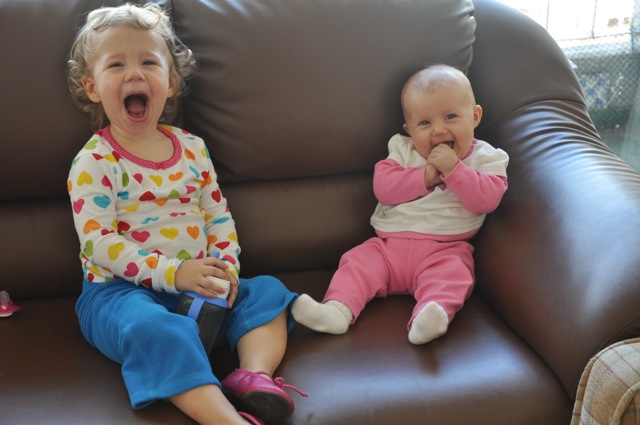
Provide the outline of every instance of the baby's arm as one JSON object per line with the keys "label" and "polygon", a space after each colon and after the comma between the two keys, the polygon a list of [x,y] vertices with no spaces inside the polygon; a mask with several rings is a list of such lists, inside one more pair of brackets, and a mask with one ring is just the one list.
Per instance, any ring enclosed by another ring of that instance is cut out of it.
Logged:
{"label": "baby's arm", "polygon": [[383,205],[396,205],[411,201],[426,195],[430,192],[425,183],[425,173],[429,171],[425,167],[407,168],[403,167],[396,161],[392,159],[385,159],[377,163],[374,170],[373,187],[374,193],[378,201]]}
{"label": "baby's arm", "polygon": [[495,210],[499,204],[508,186],[507,179],[505,176],[492,175],[472,168],[459,161],[453,170],[444,180],[447,186],[458,198],[466,209],[476,215],[487,214]]}

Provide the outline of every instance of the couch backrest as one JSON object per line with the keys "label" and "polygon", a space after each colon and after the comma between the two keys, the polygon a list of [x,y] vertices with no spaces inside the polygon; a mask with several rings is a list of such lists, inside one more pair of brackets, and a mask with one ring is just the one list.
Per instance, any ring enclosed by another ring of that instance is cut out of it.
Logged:
{"label": "couch backrest", "polygon": [[[206,139],[224,191],[237,223],[243,252],[240,259],[245,274],[335,267],[342,252],[371,235],[368,219],[375,205],[370,182],[374,163],[385,156],[387,140],[403,126],[398,94],[406,77],[427,63],[444,62],[466,69],[471,65],[475,25],[471,0],[315,1],[265,0],[175,0],[169,4],[177,32],[199,59],[200,68],[175,122]],[[78,293],[80,286],[79,246],[72,225],[65,184],[70,162],[90,135],[87,117],[73,108],[68,92],[64,68],[70,44],[86,13],[101,4],[115,4],[119,1],[77,0],[58,2],[31,0],[0,2],[0,47],[5,65],[0,68],[0,79],[3,83],[0,99],[0,157],[14,159],[0,169],[0,180],[8,183],[0,195],[0,220],[7,229],[0,242],[4,265],[3,285],[15,298]]]}
{"label": "couch backrest", "polygon": [[428,62],[445,62],[467,69],[471,63],[475,24],[472,4],[469,0],[317,1],[293,1],[289,0],[245,1],[216,0],[204,2],[177,0],[173,2],[173,12],[181,38],[200,59],[200,71],[191,84],[191,92],[184,104],[184,120],[188,128],[208,141],[215,164],[238,225],[241,246],[243,270],[248,273],[336,267],[340,254],[371,235],[369,219],[375,205],[371,187],[371,175],[374,163],[386,156],[388,139],[402,127],[399,93],[405,79]]}
{"label": "couch backrest", "polygon": [[[405,1],[354,0],[337,2],[274,0],[250,2],[229,0],[175,0],[169,6],[179,35],[198,57],[200,68],[176,122],[206,139],[224,189],[237,222],[243,251],[241,259],[244,273],[273,272],[335,267],[340,254],[372,233],[367,220],[374,206],[370,180],[373,164],[385,156],[387,139],[402,126],[398,91],[409,74],[429,62],[447,62],[467,70],[471,62],[475,25],[471,0]],[[68,93],[64,67],[70,45],[88,10],[119,1],[81,0],[58,2],[31,0],[16,2],[0,2],[0,51],[4,52],[0,78],[3,83],[0,99],[0,157],[14,159],[0,169],[0,180],[6,183],[0,197],[0,220],[6,228],[0,246],[3,257],[3,285],[15,298],[78,293],[81,279],[77,237],[73,230],[65,183],[70,162],[90,135],[87,117],[72,106]]]}
{"label": "couch backrest", "polygon": [[78,257],[79,245],[77,236],[73,234],[66,183],[70,162],[91,133],[86,116],[75,109],[71,103],[65,74],[66,61],[71,43],[87,11],[107,2],[100,0],[72,0],[60,2],[46,0],[0,1],[0,49],[3,65],[0,70],[0,157],[4,161],[0,173],[3,188],[0,195],[0,221],[3,230],[0,239],[0,255],[4,278],[0,286],[15,298],[78,293],[81,274]]}

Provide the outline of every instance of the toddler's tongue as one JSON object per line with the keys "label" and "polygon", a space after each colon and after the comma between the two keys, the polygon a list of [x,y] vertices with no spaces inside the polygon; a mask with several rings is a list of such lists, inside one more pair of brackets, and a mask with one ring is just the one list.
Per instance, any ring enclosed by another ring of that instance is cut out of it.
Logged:
{"label": "toddler's tongue", "polygon": [[143,116],[146,110],[146,98],[141,95],[134,95],[126,98],[125,103],[126,108],[129,114],[134,117],[138,118]]}

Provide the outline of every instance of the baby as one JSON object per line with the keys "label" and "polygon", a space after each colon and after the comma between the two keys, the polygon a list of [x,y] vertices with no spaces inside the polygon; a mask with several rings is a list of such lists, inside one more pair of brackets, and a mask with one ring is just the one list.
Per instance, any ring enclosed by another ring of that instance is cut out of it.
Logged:
{"label": "baby", "polygon": [[474,273],[473,246],[467,241],[477,233],[487,214],[496,209],[507,187],[506,171],[508,156],[505,152],[475,138],[474,131],[482,118],[482,108],[476,103],[470,82],[462,72],[447,65],[434,65],[418,72],[409,78],[402,91],[401,100],[405,122],[403,128],[410,137],[395,134],[388,143],[389,156],[375,165],[373,188],[378,204],[370,221],[377,235],[344,254],[321,304],[304,293],[293,304],[292,313],[296,321],[316,331],[337,334],[345,333],[350,325],[354,323],[366,304],[375,297],[399,294],[413,295],[417,302],[408,325],[408,340],[414,344],[424,344],[444,334],[456,313],[468,298],[475,282]]}

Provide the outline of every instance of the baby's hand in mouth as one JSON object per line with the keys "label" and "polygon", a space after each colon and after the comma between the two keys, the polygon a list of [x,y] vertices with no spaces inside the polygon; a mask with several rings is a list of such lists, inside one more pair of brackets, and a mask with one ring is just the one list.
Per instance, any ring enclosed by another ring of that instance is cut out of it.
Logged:
{"label": "baby's hand in mouth", "polygon": [[427,159],[427,164],[430,164],[436,168],[446,178],[456,165],[458,158],[453,148],[455,143],[451,140],[446,142],[442,142],[435,146]]}

